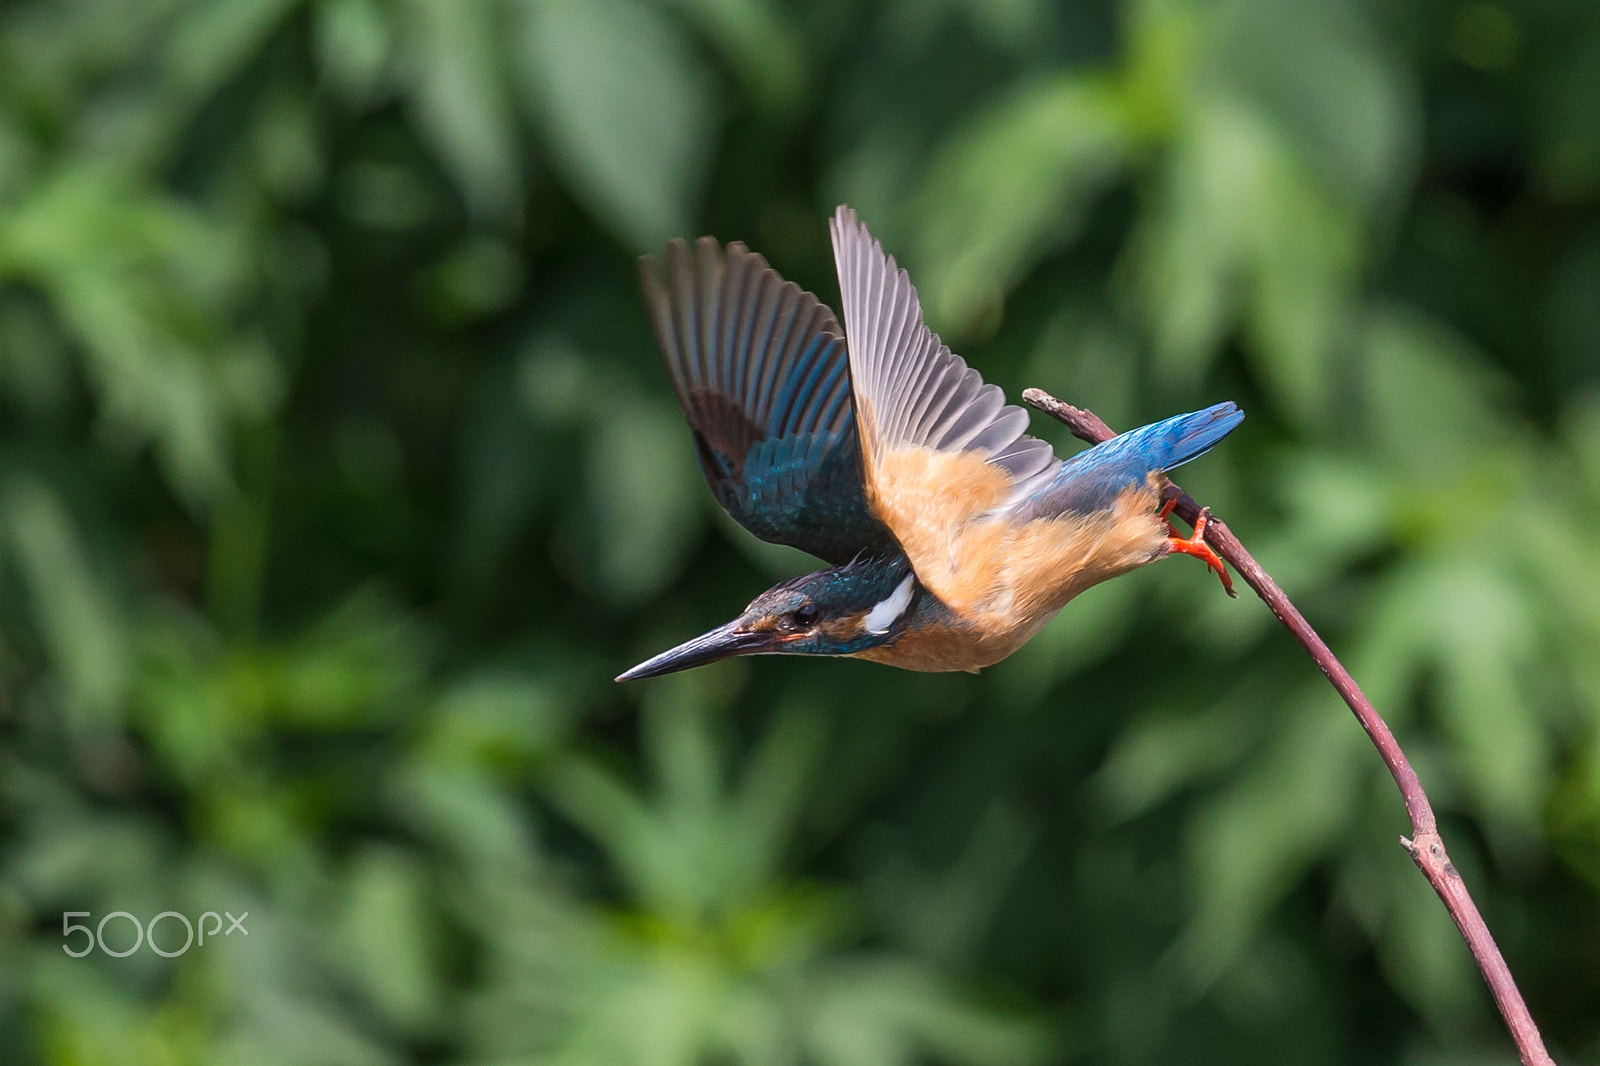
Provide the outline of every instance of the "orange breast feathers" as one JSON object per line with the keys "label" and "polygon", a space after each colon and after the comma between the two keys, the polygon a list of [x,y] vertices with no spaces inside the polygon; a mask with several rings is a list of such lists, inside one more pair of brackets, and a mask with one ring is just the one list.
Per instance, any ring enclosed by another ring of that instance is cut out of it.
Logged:
{"label": "orange breast feathers", "polygon": [[1074,595],[1095,584],[1167,555],[1167,527],[1156,514],[1160,484],[1155,476],[1122,494],[1108,510],[1014,523],[997,513],[1009,499],[1013,482],[1003,469],[987,462],[981,452],[940,452],[921,446],[879,446],[866,455],[866,490],[871,509],[899,539],[919,580],[965,622],[969,632],[988,641],[1025,640]]}

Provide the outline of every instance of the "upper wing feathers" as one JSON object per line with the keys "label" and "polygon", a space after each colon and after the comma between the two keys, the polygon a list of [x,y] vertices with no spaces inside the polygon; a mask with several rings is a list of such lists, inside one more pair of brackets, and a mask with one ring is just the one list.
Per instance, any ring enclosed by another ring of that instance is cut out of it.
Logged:
{"label": "upper wing feathers", "polygon": [[986,383],[926,327],[914,285],[850,209],[841,205],[831,223],[848,340],[851,373],[862,428],[863,446],[869,466],[882,460],[881,451],[902,447],[923,447],[938,452],[982,451],[988,462],[1002,469],[1012,482],[1011,501],[1020,501],[1050,482],[1059,463],[1048,443],[1026,435],[1028,416],[1021,408],[1006,404],[1002,390]]}
{"label": "upper wing feathers", "polygon": [[861,552],[893,545],[886,529],[868,511],[862,486],[849,367],[841,330],[832,312],[812,295],[783,280],[761,257],[735,242],[723,249],[711,238],[701,238],[693,247],[676,240],[665,249],[665,272],[648,256],[640,261],[642,285],[655,334],[678,399],[694,433],[700,465],[720,504],[742,525],[760,538],[797,547],[832,562],[843,563]]}

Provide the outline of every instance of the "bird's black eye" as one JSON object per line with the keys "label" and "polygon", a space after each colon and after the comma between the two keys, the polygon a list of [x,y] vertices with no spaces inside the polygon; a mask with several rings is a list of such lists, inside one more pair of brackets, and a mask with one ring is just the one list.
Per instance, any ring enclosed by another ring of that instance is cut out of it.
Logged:
{"label": "bird's black eye", "polygon": [[801,606],[791,613],[791,617],[796,626],[803,628],[807,628],[813,625],[817,620],[819,612],[816,606],[808,603]]}

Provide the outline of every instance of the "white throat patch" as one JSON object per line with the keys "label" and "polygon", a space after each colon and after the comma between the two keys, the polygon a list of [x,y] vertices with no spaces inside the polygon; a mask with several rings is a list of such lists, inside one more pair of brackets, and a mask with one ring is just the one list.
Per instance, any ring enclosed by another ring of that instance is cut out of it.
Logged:
{"label": "white throat patch", "polygon": [[915,574],[908,574],[890,595],[872,608],[865,618],[865,629],[872,634],[882,634],[888,632],[895,622],[903,615],[910,604],[915,587]]}

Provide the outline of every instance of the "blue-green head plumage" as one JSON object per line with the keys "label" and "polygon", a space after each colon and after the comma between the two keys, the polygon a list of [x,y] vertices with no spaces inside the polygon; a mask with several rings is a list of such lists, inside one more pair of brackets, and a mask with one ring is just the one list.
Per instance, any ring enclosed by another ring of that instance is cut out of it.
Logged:
{"label": "blue-green head plumage", "polygon": [[928,609],[933,598],[920,587],[904,554],[857,558],[847,564],[785,580],[755,598],[737,619],[636,666],[618,677],[618,681],[661,675],[739,655],[784,654],[850,656],[891,642]]}

